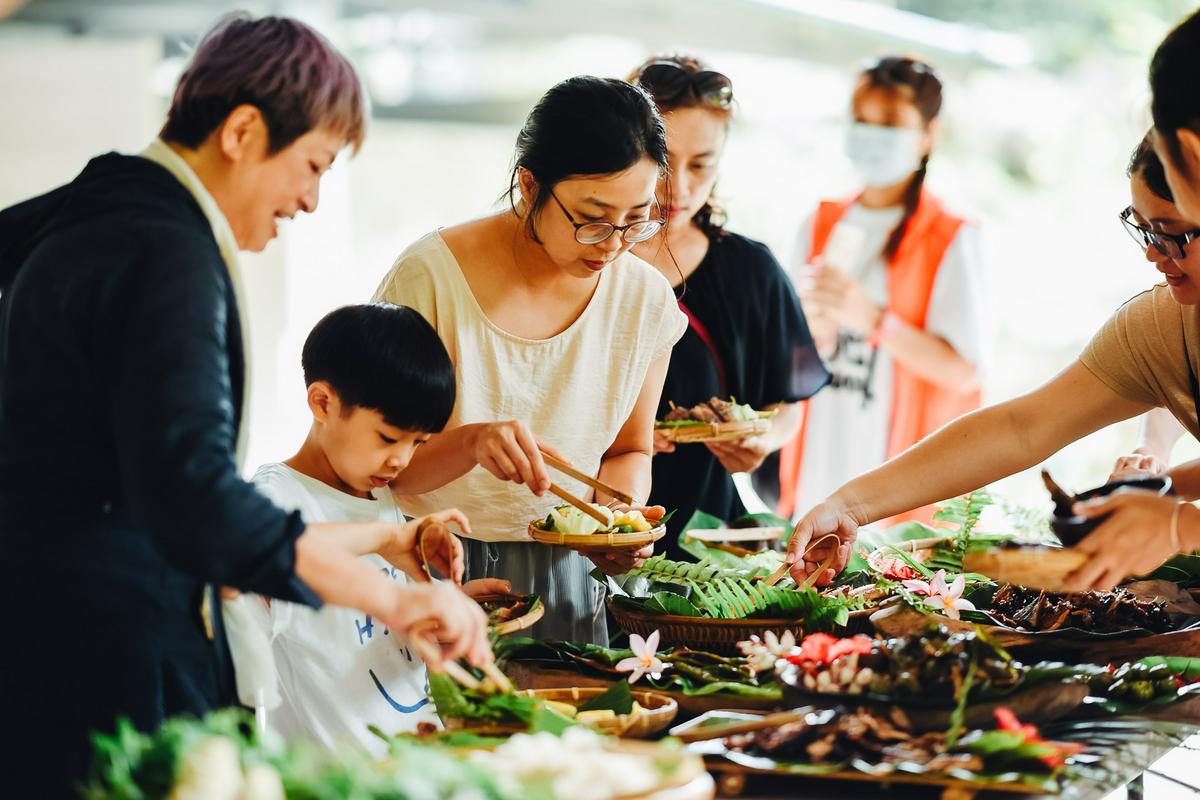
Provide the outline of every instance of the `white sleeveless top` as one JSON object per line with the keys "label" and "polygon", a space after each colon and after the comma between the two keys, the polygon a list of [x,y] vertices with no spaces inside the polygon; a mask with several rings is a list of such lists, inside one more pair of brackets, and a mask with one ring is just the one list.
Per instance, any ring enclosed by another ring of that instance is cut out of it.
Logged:
{"label": "white sleeveless top", "polygon": [[[438,231],[419,239],[402,253],[375,293],[375,299],[412,307],[433,325],[447,349],[457,372],[457,401],[447,429],[466,424],[514,419],[526,421],[537,436],[564,454],[577,469],[592,475],[631,413],[651,363],[669,352],[688,327],[667,280],[653,267],[627,252],[602,271],[597,289],[582,313],[567,329],[549,339],[527,340],[499,328],[486,316],[471,291],[459,265]],[[475,538],[485,541],[528,541],[527,523],[544,516],[560,501],[550,496],[536,498],[525,486],[497,479],[478,465],[467,474],[435,491],[400,499],[407,513],[420,515],[455,506],[469,515]],[[571,492],[587,498],[588,487],[557,473],[552,480]]]}

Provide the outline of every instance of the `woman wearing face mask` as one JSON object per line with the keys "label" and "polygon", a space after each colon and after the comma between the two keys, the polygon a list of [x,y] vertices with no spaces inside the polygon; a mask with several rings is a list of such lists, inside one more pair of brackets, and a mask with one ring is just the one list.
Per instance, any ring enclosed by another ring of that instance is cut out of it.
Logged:
{"label": "woman wearing face mask", "polygon": [[732,114],[733,86],[728,78],[689,57],[652,57],[630,79],[651,94],[665,122],[670,169],[660,184],[659,197],[670,222],[663,235],[635,246],[634,252],[653,265],[675,286],[680,308],[688,315],[689,329],[674,349],[658,414],[669,412],[668,400],[686,408],[714,397],[733,397],[758,409],[777,409],[769,432],[737,441],[676,446],[658,435],[653,470],[654,502],[678,511],[669,526],[665,550],[673,558],[687,558],[677,544],[677,533],[697,509],[728,521],[746,513],[733,482],[732,473],[756,471],[766,457],[795,436],[802,415],[797,402],[810,397],[830,379],[817,353],[802,312],[784,271],[765,245],[725,230],[721,213],[712,196]]}
{"label": "woman wearing face mask", "polygon": [[[852,199],[823,202],[801,228],[792,275],[821,352],[834,376],[830,387],[808,403],[802,433],[780,454],[780,513],[786,516],[805,512],[849,478],[879,465],[952,419],[980,405],[980,362],[983,349],[981,271],[976,230],[946,209],[923,185],[937,135],[943,85],[931,67],[909,58],[884,58],[862,72],[851,98],[852,122],[846,152],[866,186]],[[907,513],[904,518],[929,519],[932,508]]]}
{"label": "woman wearing face mask", "polygon": [[[1121,222],[1165,282],[1128,300],[1095,336],[1078,359],[1048,383],[1026,395],[966,415],[880,467],[845,484],[801,519],[791,540],[788,557],[799,580],[804,579],[836,547],[834,567],[818,579],[825,584],[845,565],[859,526],[923,504],[968,492],[1041,462],[1065,446],[1101,428],[1159,407],[1166,408],[1192,436],[1200,435],[1198,369],[1200,365],[1200,243],[1200,230],[1177,210],[1148,136],[1136,150],[1130,166],[1132,204],[1120,214]],[[1077,546],[1091,557],[1067,582],[1076,590],[1108,589],[1127,575],[1146,574],[1176,552],[1200,550],[1200,511],[1182,499],[1200,498],[1200,483],[1193,468],[1186,465],[1170,472],[1177,497],[1165,498],[1146,492],[1128,492],[1076,506],[1076,512],[1091,517],[1109,516]],[[819,544],[806,554],[807,545],[827,533],[836,533],[839,541]]]}
{"label": "woman wearing face mask", "polygon": [[[392,486],[416,515],[451,502],[470,516],[477,540],[468,543],[468,575],[509,579],[515,592],[540,594],[548,612],[533,634],[542,638],[608,643],[601,587],[588,575],[594,564],[574,551],[527,542],[527,523],[562,501],[545,496],[551,481],[540,450],[561,455],[581,470],[646,502],[650,492],[653,426],[671,349],[687,326],[665,278],[627,251],[636,243],[653,237],[663,225],[653,192],[668,163],[662,121],[645,92],[622,81],[579,76],[554,86],[532,111],[519,134],[505,211],[430,233],[403,252],[378,289],[376,298],[414,307],[437,329],[456,367],[459,399],[445,432],[432,436]],[[594,557],[595,565],[619,573],[653,550]],[[553,480],[577,496],[587,497],[588,487],[558,473]]]}

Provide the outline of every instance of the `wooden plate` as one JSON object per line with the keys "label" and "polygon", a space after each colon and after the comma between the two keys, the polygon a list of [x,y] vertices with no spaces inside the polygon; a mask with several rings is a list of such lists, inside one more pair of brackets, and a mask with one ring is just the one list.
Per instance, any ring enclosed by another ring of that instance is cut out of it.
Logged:
{"label": "wooden plate", "polygon": [[662,538],[666,532],[666,525],[659,525],[649,531],[628,533],[602,532],[591,534],[566,534],[555,531],[547,531],[530,522],[528,529],[530,537],[537,543],[562,546],[581,551],[596,552],[608,552],[616,550],[639,549]]}
{"label": "wooden plate", "polygon": [[1045,547],[1017,547],[1013,548],[996,548],[965,554],[963,562],[963,571],[980,573],[1000,582],[1035,589],[1051,591],[1066,591],[1064,584],[1065,578],[1089,560],[1087,554],[1073,549]]}
{"label": "wooden plate", "polygon": [[[614,679],[584,674],[568,669],[554,668],[537,663],[530,663],[519,660],[508,660],[503,668],[516,687],[524,689],[564,688],[574,686],[607,688]],[[679,691],[654,689],[659,693],[670,697],[675,700],[678,706],[677,720],[685,720],[718,708],[735,708],[757,710],[771,710],[779,706],[781,699],[725,693],[717,693],[702,695],[689,695]]]}
{"label": "wooden plate", "polygon": [[655,432],[676,443],[692,443],[735,440],[764,433],[770,430],[771,422],[770,417],[762,417],[751,421],[701,423],[681,426],[656,424]]}

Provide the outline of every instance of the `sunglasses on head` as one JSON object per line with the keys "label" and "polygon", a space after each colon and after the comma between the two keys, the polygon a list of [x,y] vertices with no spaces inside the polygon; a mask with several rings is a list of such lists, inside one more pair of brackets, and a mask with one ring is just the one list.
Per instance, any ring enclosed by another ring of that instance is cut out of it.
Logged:
{"label": "sunglasses on head", "polygon": [[681,100],[690,92],[702,102],[713,107],[725,109],[730,107],[733,97],[731,80],[721,73],[707,70],[695,71],[686,69],[675,62],[657,61],[645,66],[637,76],[636,83],[648,91],[654,98],[657,104],[671,106]]}

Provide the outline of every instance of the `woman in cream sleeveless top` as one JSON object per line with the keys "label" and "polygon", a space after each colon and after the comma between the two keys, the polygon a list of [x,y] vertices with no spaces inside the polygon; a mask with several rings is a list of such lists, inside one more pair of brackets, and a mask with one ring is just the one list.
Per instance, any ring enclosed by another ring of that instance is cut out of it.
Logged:
{"label": "woman in cream sleeveless top", "polygon": [[[571,550],[530,542],[526,527],[561,501],[546,493],[550,480],[538,447],[559,453],[580,470],[648,501],[653,424],[671,349],[687,327],[667,281],[659,272],[628,252],[632,244],[654,235],[661,225],[653,191],[667,158],[661,120],[643,92],[621,81],[575,78],[554,86],[533,111],[520,134],[511,189],[511,210],[429,234],[404,251],[378,289],[376,298],[415,308],[437,329],[457,369],[458,399],[447,430],[426,444],[392,486],[409,513],[455,505],[470,517],[475,541],[468,542],[468,575],[509,579],[515,592],[540,594],[548,612],[533,634],[540,637],[606,643],[602,587],[588,576],[594,566],[616,573],[634,564],[633,558],[585,557]],[[558,473],[552,480],[580,497],[590,497],[589,488]],[[589,125],[576,124],[585,108]]]}

